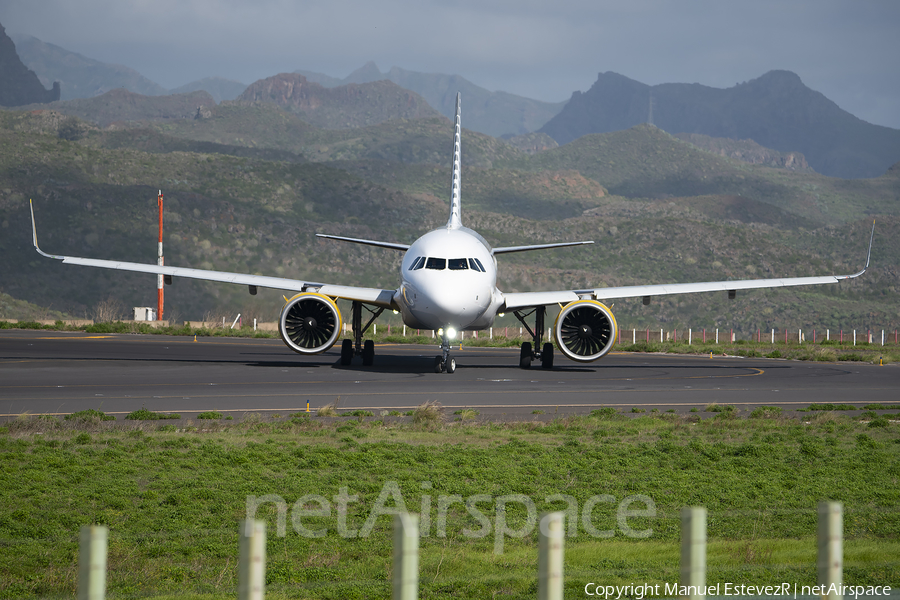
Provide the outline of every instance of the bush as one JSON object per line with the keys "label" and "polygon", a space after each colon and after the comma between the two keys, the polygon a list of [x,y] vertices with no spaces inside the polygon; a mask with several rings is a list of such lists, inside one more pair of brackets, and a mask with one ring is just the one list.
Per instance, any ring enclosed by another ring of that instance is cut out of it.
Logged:
{"label": "bush", "polygon": [[85,421],[91,422],[110,421],[115,420],[115,416],[111,415],[108,415],[101,411],[93,409],[88,409],[69,414],[64,417],[65,420]]}
{"label": "bush", "polygon": [[147,410],[144,406],[140,409],[132,412],[125,416],[125,420],[149,420],[172,419],[180,419],[182,415],[175,413],[168,414],[164,413],[158,413]]}
{"label": "bush", "polygon": [[222,413],[215,411],[207,411],[198,414],[196,418],[199,419],[215,420],[222,419],[223,416]]}
{"label": "bush", "polygon": [[432,425],[440,423],[443,418],[443,406],[438,402],[432,401],[428,401],[416,407],[413,413],[413,421],[417,424],[425,424]]}

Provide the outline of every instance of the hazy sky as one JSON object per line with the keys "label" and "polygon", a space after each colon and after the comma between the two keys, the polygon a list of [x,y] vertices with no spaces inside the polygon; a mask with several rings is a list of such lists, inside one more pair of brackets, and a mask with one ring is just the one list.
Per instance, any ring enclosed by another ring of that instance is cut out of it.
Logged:
{"label": "hazy sky", "polygon": [[588,90],[600,72],[614,71],[647,84],[686,82],[725,88],[778,68],[794,71],[810,86],[863,120],[900,129],[900,1],[892,0],[331,0],[0,0],[0,23],[10,32],[30,35],[94,59],[127,65],[169,89],[208,76],[219,76],[247,83],[281,72],[306,69],[342,78],[371,59],[385,72],[392,66],[418,71],[458,74],[481,86],[550,101],[567,100],[574,90]]}

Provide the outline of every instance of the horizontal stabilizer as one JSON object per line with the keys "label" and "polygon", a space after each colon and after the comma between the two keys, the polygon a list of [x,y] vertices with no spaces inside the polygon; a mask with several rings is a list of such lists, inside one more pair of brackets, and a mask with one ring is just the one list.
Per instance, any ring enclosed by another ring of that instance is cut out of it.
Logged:
{"label": "horizontal stabilizer", "polygon": [[582,241],[578,242],[570,242],[523,246],[505,247],[493,248],[493,254],[500,254],[536,250],[555,248],[582,245],[593,244],[593,241]]}
{"label": "horizontal stabilizer", "polygon": [[317,237],[355,243],[404,251],[408,250],[410,245],[394,243],[362,239],[338,236],[322,234],[316,234]]}

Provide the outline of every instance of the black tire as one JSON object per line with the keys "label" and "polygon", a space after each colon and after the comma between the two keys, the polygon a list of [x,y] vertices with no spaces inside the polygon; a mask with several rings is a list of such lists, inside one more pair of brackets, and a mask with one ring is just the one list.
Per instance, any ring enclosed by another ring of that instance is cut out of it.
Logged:
{"label": "black tire", "polygon": [[363,366],[372,366],[374,359],[374,340],[365,340],[362,354],[363,362]]}
{"label": "black tire", "polygon": [[447,363],[446,366],[446,371],[449,375],[450,374],[454,373],[456,369],[456,363],[455,358],[450,358]]}
{"label": "black tire", "polygon": [[553,344],[548,342],[543,345],[541,356],[541,365],[543,369],[552,369],[554,360],[554,349]]}
{"label": "black tire", "polygon": [[348,339],[344,339],[342,342],[341,351],[341,357],[340,361],[342,366],[349,366],[351,363],[353,355],[353,345],[352,340]]}
{"label": "black tire", "polygon": [[532,346],[531,342],[523,342],[521,347],[520,354],[520,368],[525,369],[529,369],[533,358]]}
{"label": "black tire", "polygon": [[434,360],[434,372],[437,373],[441,373],[443,370],[442,357],[440,356],[436,356]]}

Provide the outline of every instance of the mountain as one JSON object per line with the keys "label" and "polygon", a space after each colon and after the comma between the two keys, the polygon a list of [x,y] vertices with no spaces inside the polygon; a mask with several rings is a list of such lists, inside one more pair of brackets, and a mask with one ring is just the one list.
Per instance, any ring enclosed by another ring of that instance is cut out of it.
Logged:
{"label": "mountain", "polygon": [[465,128],[497,137],[504,135],[521,135],[537,130],[561,110],[565,102],[551,103],[534,100],[503,92],[491,92],[457,75],[433,74],[405,70],[394,66],[386,73],[381,73],[374,62],[369,62],[345,78],[338,79],[319,73],[304,71],[294,71],[306,76],[309,81],[315,81],[326,87],[333,87],[350,83],[363,83],[386,79],[417,93],[447,118],[454,119],[456,92],[462,93]]}
{"label": "mountain", "polygon": [[12,39],[6,35],[5,29],[0,24],[0,85],[0,106],[18,106],[36,103],[45,103],[60,99],[60,86],[58,82],[54,83],[51,90],[45,90],[35,73],[26,66],[19,57]]}
{"label": "mountain", "polygon": [[243,83],[219,77],[210,77],[195,81],[173,89],[169,90],[167,94],[178,94],[187,93],[195,91],[204,91],[210,94],[217,104],[223,101],[234,100],[244,92],[248,86]]}
{"label": "mountain", "polygon": [[764,147],[751,140],[735,140],[728,138],[717,138],[695,133],[677,133],[673,136],[708,152],[753,164],[758,164],[798,171],[812,171],[804,156],[798,152],[781,152]]}
{"label": "mountain", "polygon": [[758,78],[731,88],[721,89],[695,84],[672,83],[649,86],[612,72],[601,73],[593,86],[586,92],[575,92],[564,108],[540,129],[562,145],[587,134],[622,130],[648,121],[651,96],[653,102],[652,123],[670,133],[696,133],[714,137],[741,140],[750,139],[763,146],[783,152],[801,152],[812,168],[826,175],[845,178],[878,177],[900,158],[900,130],[870,124],[851,115],[821,94],[806,87],[796,74],[786,71],[771,71]]}
{"label": "mountain", "polygon": [[239,104],[256,103],[271,103],[295,113],[305,121],[319,127],[330,129],[342,129],[368,126],[395,119],[418,119],[440,116],[420,95],[387,81],[358,84],[353,83],[335,88],[327,88],[317,83],[307,81],[304,76],[293,73],[284,73],[252,83],[234,102]]}
{"label": "mountain", "polygon": [[95,97],[58,101],[39,106],[33,105],[22,107],[33,109],[44,108],[69,116],[77,117],[104,127],[116,122],[148,120],[192,119],[198,116],[200,108],[216,105],[213,99],[207,92],[200,91],[183,94],[160,96],[146,96],[134,93],[122,88],[117,88]]}
{"label": "mountain", "polygon": [[[166,195],[165,236],[167,263],[372,287],[393,283],[400,255],[381,249],[323,242],[313,236],[317,232],[406,243],[446,222],[448,189],[447,143],[452,126],[443,118],[388,121],[361,129],[321,130],[270,104],[211,107],[209,117],[149,122],[142,127],[99,130],[49,111],[0,110],[0,284],[6,294],[80,316],[111,295],[130,307],[151,304],[157,290],[154,276],[66,266],[34,255],[27,199],[33,198],[42,249],[50,252],[153,263],[157,252],[156,193],[161,187]],[[498,286],[505,291],[579,288],[608,285],[853,272],[864,256],[873,214],[879,215],[872,267],[864,277],[825,289],[772,291],[740,295],[731,302],[722,293],[658,299],[645,308],[639,299],[616,301],[615,310],[622,326],[732,327],[739,332],[771,327],[892,328],[898,324],[897,282],[900,271],[900,221],[895,215],[900,179],[894,170],[880,178],[851,181],[745,163],[705,152],[654,127],[642,126],[625,131],[590,135],[564,146],[527,156],[495,138],[469,132],[464,145],[464,221],[497,246],[590,239],[598,241],[591,247],[507,256],[501,263]],[[201,318],[210,311],[274,316],[283,303],[277,291],[265,290],[251,298],[244,287],[178,280],[166,290],[170,318]],[[76,125],[85,133],[75,140],[62,134]],[[302,157],[275,150],[281,145],[304,152]]]}
{"label": "mountain", "polygon": [[146,78],[136,71],[125,66],[105,63],[78,54],[28,35],[14,35],[13,39],[23,62],[34,71],[46,86],[51,81],[60,81],[61,93],[59,99],[64,100],[93,97],[117,88],[124,88],[141,95],[150,96],[167,94],[166,89]]}

